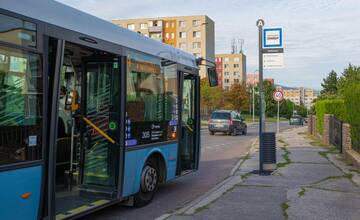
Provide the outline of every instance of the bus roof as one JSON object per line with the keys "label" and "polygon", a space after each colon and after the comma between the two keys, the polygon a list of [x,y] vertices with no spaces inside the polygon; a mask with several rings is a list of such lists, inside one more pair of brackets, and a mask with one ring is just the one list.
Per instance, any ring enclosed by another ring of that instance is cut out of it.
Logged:
{"label": "bus roof", "polygon": [[195,57],[191,54],[182,51],[165,44],[141,35],[137,33],[118,26],[110,22],[57,2],[52,0],[23,0],[19,1],[15,0],[0,0],[0,8],[22,15],[47,23],[70,30],[77,32],[126,47],[140,51],[152,55],[170,60],[190,67],[197,68]]}

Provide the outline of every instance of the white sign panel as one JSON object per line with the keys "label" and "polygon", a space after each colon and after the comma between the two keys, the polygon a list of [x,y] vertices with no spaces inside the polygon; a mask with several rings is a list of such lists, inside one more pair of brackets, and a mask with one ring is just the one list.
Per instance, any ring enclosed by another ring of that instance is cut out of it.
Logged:
{"label": "white sign panel", "polygon": [[263,39],[264,37],[263,44],[263,48],[281,48],[282,46],[282,28],[267,28],[263,30]]}
{"label": "white sign panel", "polygon": [[284,67],[284,57],[283,53],[264,53],[263,56],[263,68],[266,69],[279,69]]}

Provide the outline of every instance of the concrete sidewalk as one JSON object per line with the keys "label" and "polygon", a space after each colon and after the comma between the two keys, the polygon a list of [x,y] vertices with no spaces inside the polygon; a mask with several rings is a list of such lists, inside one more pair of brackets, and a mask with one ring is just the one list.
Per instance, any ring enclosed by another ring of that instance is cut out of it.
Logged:
{"label": "concrete sidewalk", "polygon": [[306,127],[286,130],[277,136],[278,156],[278,168],[271,176],[260,176],[249,172],[258,169],[258,151],[253,152],[243,159],[239,168],[234,174],[225,180],[207,194],[185,207],[164,217],[168,219],[328,219],[360,219],[360,176],[359,171],[343,162],[341,155],[336,155],[332,149],[318,146],[305,135]]}

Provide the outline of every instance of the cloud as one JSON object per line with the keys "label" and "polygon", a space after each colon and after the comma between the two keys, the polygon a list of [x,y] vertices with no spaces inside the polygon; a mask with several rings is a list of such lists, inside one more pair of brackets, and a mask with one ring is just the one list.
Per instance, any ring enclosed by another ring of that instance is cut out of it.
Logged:
{"label": "cloud", "polygon": [[107,20],[119,18],[156,17],[166,16],[205,14],[215,21],[216,39],[216,53],[230,53],[231,38],[240,38],[245,40],[244,51],[247,56],[247,68],[250,73],[258,68],[258,48],[257,29],[255,23],[258,18],[263,18],[267,27],[283,27],[284,32],[285,68],[280,70],[265,71],[266,77],[274,77],[277,83],[295,86],[305,86],[319,88],[322,80],[332,68],[340,72],[349,62],[360,65],[360,31],[357,27],[360,19],[360,0],[269,0],[265,1],[259,0],[199,0],[195,1],[191,0],[174,1],[160,0],[135,0],[131,1],[117,0],[58,0],[61,2]]}

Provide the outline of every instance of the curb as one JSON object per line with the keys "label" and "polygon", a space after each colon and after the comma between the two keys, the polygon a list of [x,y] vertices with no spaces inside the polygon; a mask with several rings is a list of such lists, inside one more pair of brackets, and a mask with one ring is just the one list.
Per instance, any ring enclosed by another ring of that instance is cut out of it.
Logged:
{"label": "curb", "polygon": [[[230,176],[234,176],[235,172],[236,172],[245,160],[244,158],[240,158],[236,164],[231,171],[229,175]],[[258,141],[258,137],[256,138],[255,139],[250,146],[251,146],[249,150],[245,153],[245,156],[249,155],[254,152],[255,152],[256,148],[256,145]]]}

